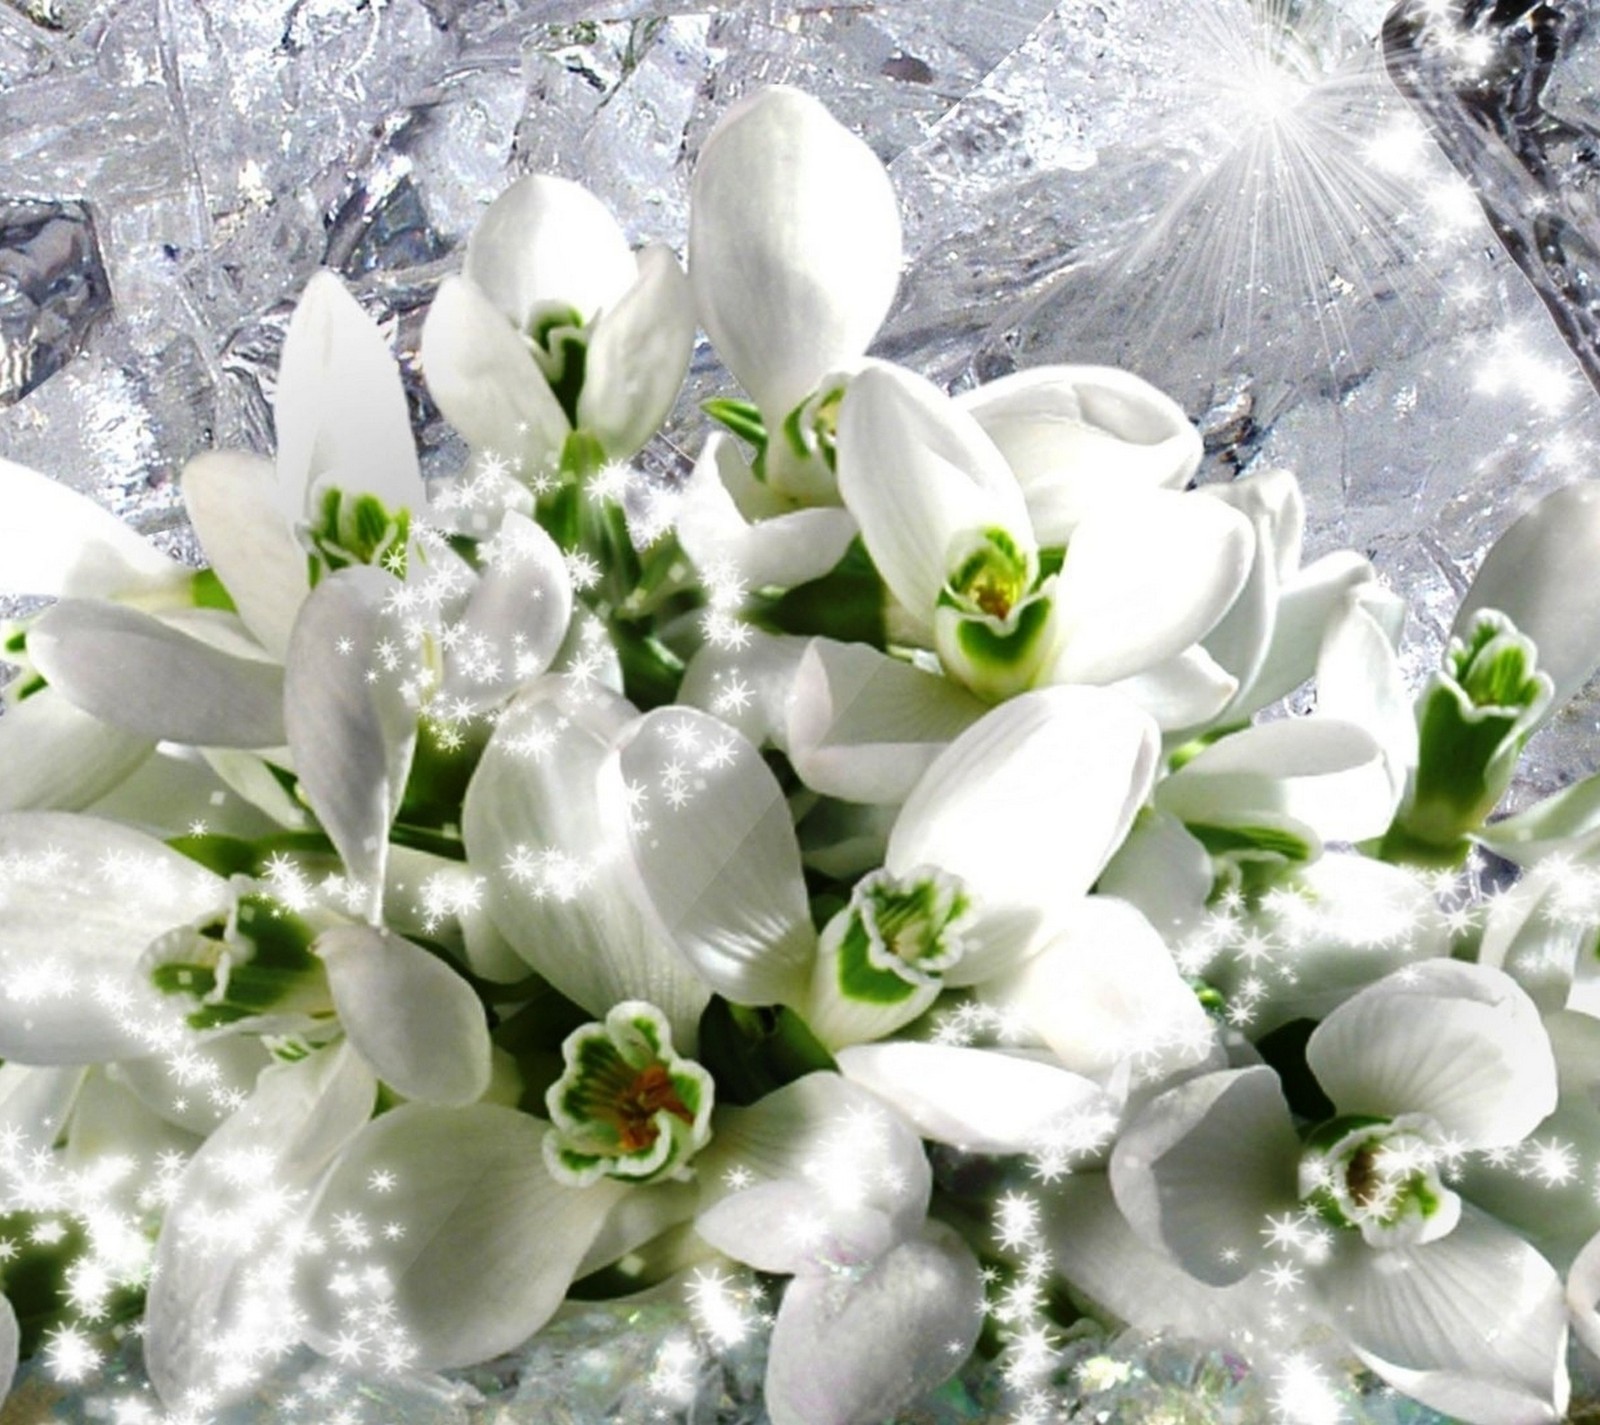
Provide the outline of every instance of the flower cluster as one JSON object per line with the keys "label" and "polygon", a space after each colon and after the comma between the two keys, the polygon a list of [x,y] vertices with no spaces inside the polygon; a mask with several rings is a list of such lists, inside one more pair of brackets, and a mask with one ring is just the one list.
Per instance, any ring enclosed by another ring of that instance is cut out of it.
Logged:
{"label": "flower cluster", "polygon": [[[181,489],[208,568],[182,566],[49,477],[0,462],[0,592],[52,601],[8,629],[0,762],[0,1141],[8,1210],[38,1208],[26,1183],[114,1159],[151,1168],[145,1185],[97,1194],[95,1247],[55,1273],[88,1325],[142,1309],[146,1369],[170,1410],[203,1411],[303,1342],[355,1370],[436,1370],[485,1361],[537,1332],[570,1293],[639,1292],[731,1260],[779,1282],[765,1395],[777,1425],[868,1425],[942,1383],[983,1342],[1025,1386],[1074,1310],[1278,1352],[1329,1344],[1421,1402],[1480,1425],[1560,1418],[1569,1330],[1600,1351],[1600,1003],[1595,990],[1600,777],[1494,821],[1527,740],[1599,666],[1600,483],[1576,482],[1529,509],[1486,555],[1425,688],[1407,689],[1396,652],[1404,609],[1356,552],[1303,560],[1304,502],[1285,470],[1195,485],[1203,448],[1181,408],[1130,373],[1085,365],[1030,369],[953,395],[869,351],[901,269],[897,199],[877,157],[810,97],[778,87],[731,108],[706,141],[694,179],[685,269],[667,245],[633,248],[599,201],[570,181],[530,176],[491,204],[430,309],[418,355],[431,397],[471,450],[460,472],[424,482],[388,341],[332,273],[313,278],[288,325],[276,393],[276,457],[210,451],[188,464]],[[631,464],[677,403],[699,329],[741,390],[703,405],[716,427],[682,478],[646,480]],[[93,1353],[38,1300],[40,1236],[2,1261],[6,1352]],[[1493,856],[1525,873],[1500,895],[1471,879]]]}

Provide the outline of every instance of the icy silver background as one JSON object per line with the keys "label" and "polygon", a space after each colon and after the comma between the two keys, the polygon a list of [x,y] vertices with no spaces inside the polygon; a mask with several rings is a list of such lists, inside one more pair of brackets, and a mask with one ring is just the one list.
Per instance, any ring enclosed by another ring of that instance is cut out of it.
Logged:
{"label": "icy silver background", "polygon": [[[1297,469],[1311,504],[1311,551],[1357,546],[1417,603],[1408,654],[1420,678],[1481,547],[1535,494],[1591,469],[1600,442],[1600,405],[1535,293],[1500,248],[1471,191],[1384,78],[1378,49],[1383,5],[1364,0],[884,0],[880,3],[478,0],[0,0],[0,453],[85,489],[173,548],[187,550],[176,476],[188,455],[212,445],[271,449],[270,392],[283,323],[296,293],[319,264],[337,267],[396,333],[430,470],[450,469],[463,456],[415,380],[414,347],[427,297],[486,202],[520,173],[551,170],[585,181],[611,205],[634,240],[682,241],[693,156],[715,118],[742,93],[777,80],[807,87],[868,138],[897,180],[907,225],[907,275],[879,349],[956,386],[1047,360],[1127,364],[1177,395],[1208,435],[1208,480],[1266,461]],[[1594,697],[1563,716],[1540,745],[1531,785],[1551,787],[1592,765]],[[661,468],[686,462],[701,435],[692,401],[721,385],[711,357],[702,351],[678,417],[643,459]],[[1551,92],[1578,117],[1594,121],[1596,59],[1577,25]]]}

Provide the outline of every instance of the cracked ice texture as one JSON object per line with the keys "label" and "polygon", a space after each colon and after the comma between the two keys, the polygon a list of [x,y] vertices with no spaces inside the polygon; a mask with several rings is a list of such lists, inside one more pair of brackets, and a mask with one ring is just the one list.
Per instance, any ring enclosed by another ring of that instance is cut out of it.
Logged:
{"label": "cracked ice texture", "polygon": [[[0,413],[0,453],[67,479],[181,552],[192,553],[174,483],[185,457],[212,444],[270,449],[272,376],[292,299],[319,265],[336,266],[395,336],[430,472],[453,468],[464,452],[438,421],[415,373],[415,345],[427,299],[485,204],[519,174],[549,170],[585,181],[612,207],[633,239],[682,243],[693,158],[716,117],[741,95],[772,81],[807,87],[867,138],[894,175],[907,221],[907,273],[879,349],[957,386],[1044,361],[1115,361],[1172,390],[1207,434],[1209,481],[1267,462],[1296,469],[1310,502],[1312,553],[1347,544],[1366,552],[1415,605],[1408,659],[1420,679],[1483,545],[1538,493],[1590,468],[1600,437],[1596,398],[1534,290],[1502,250],[1460,171],[1384,77],[1375,0],[1309,0],[1288,10],[1268,0],[893,0],[889,3],[494,0],[0,0],[0,201],[75,205],[92,224],[110,303],[93,323],[54,323],[40,362],[61,368]],[[650,470],[683,469],[703,428],[693,403],[726,380],[703,348],[676,416],[643,458]],[[1594,121],[1595,41],[1570,34],[1550,84],[1573,122]],[[1534,781],[1548,786],[1586,769],[1593,699],[1548,734]]]}

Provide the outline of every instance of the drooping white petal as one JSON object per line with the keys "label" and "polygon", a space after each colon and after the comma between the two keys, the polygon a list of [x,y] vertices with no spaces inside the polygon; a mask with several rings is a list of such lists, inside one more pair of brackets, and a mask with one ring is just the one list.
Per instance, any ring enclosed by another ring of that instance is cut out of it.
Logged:
{"label": "drooping white petal", "polygon": [[1600,1357],[1600,1234],[1596,1234],[1586,1245],[1573,1262],[1566,1282],[1566,1301],[1572,1326],[1578,1338],[1593,1356]]}
{"label": "drooping white petal", "polygon": [[[166,743],[108,792],[83,809],[91,815],[133,826],[160,838],[192,835],[198,831],[250,840],[279,833],[284,826],[234,791],[215,773],[211,761],[200,750]],[[232,754],[242,758],[254,755],[231,749]]]}
{"label": "drooping white petal", "polygon": [[1254,976],[1261,992],[1252,1002],[1252,1031],[1264,1033],[1293,1018],[1321,1019],[1354,994],[1391,973],[1413,964],[1450,955],[1451,935],[1430,883],[1416,872],[1360,855],[1327,853],[1297,871],[1282,895],[1270,897],[1258,917],[1257,928],[1275,948],[1272,961],[1286,972],[1262,978],[1246,954],[1237,959],[1232,974],[1212,968],[1206,976],[1226,991]]}
{"label": "drooping white petal", "polygon": [[1300,1147],[1276,1072],[1263,1066],[1205,1074],[1158,1095],[1120,1134],[1110,1160],[1110,1183],[1118,1204],[1136,1233],[1148,1243],[1171,1254],[1190,1274],[1211,1286],[1228,1286],[1243,1279],[1264,1260],[1267,1216],[1295,1212],[1298,1200],[1296,1173]]}
{"label": "drooping white petal", "polygon": [[985,705],[955,683],[864,645],[814,638],[800,662],[789,703],[787,744],[791,760],[804,783],[818,792],[855,802],[896,803],[903,801],[938,754],[987,711]]}
{"label": "drooping white petal", "polygon": [[1115,1118],[1115,1102],[1098,1084],[1044,1060],[997,1051],[908,1041],[890,1041],[846,1047],[836,1055],[841,1074],[869,1089],[901,1111],[922,1136],[973,1153],[1007,1154],[1033,1152],[1090,1141]]}
{"label": "drooping white petal", "polygon": [[1403,604],[1376,583],[1370,563],[1351,551],[1335,551],[1305,567],[1280,587],[1271,639],[1247,693],[1229,713],[1244,718],[1293,691],[1313,675],[1324,636],[1346,600],[1359,591],[1364,605],[1384,629],[1392,616],[1384,603],[1396,604],[1392,642],[1398,635],[1398,616],[1403,615]]}
{"label": "drooping white petal", "polygon": [[952,1376],[975,1345],[985,1315],[983,1279],[975,1256],[958,1234],[941,1223],[929,1222],[920,1235],[892,1247],[859,1276],[796,1277],[786,1289],[772,1334],[764,1397],[774,1425],[874,1425]]}
{"label": "drooping white petal", "polygon": [[1255,537],[1248,519],[1219,501],[1168,491],[1154,492],[1093,510],[1076,527],[1057,585],[1056,595],[1065,632],[1063,647],[1053,676],[1059,681],[1105,683],[1132,676],[1183,651],[1213,629],[1244,586],[1254,559]]}
{"label": "drooping white petal", "polygon": [[322,270],[309,281],[288,326],[281,359],[275,405],[279,510],[291,521],[304,518],[319,486],[328,481],[349,494],[373,494],[392,510],[407,509],[420,514],[426,503],[398,367],[381,331],[331,271]]}
{"label": "drooping white petal", "polygon": [[980,998],[1034,1030],[1069,1070],[1088,1076],[1108,1075],[1118,1064],[1131,1063],[1136,1080],[1153,1080],[1205,1060],[1215,1035],[1210,1022],[1193,991],[1179,973],[1165,942],[1146,918],[1130,904],[1098,894],[1081,900],[1038,953],[979,987]]}
{"label": "drooping white petal", "polygon": [[282,669],[277,665],[224,652],[135,608],[98,601],[72,599],[57,603],[38,617],[29,632],[28,654],[45,679],[78,708],[135,735],[202,746],[271,747],[284,742]]}
{"label": "drooping white petal", "polygon": [[1144,671],[1108,685],[1150,713],[1163,732],[1193,729],[1210,722],[1225,710],[1240,686],[1235,678],[1204,649],[1196,645]]}
{"label": "drooping white petal", "polygon": [[631,1252],[648,1244],[665,1232],[693,1219],[699,1195],[695,1185],[688,1181],[666,1179],[644,1185],[632,1185],[629,1192],[614,1197],[601,1228],[574,1273],[574,1280],[614,1263]]}
{"label": "drooping white petal", "polygon": [[[1148,717],[1116,694],[1103,689],[1056,687],[1023,694],[992,710],[939,755],[909,796],[890,839],[886,865],[897,876],[928,865],[960,877],[975,897],[980,915],[1021,916],[1014,951],[1021,951],[1037,926],[1063,917],[1089,888],[1127,832],[1155,777],[1160,735]],[[946,976],[946,983],[974,983],[1000,967],[968,957]]]}
{"label": "drooping white petal", "polygon": [[324,580],[305,602],[292,634],[285,676],[285,722],[299,783],[350,874],[366,891],[368,919],[378,919],[389,830],[409,773],[416,737],[416,716],[401,687],[401,675],[383,668],[378,645],[387,642],[403,648],[405,640],[390,602],[398,582],[378,568],[360,566],[341,570]]}
{"label": "drooping white petal", "polygon": [[717,716],[757,746],[769,744],[787,749],[789,708],[799,666],[812,640],[787,634],[775,635],[756,630],[743,648],[723,648],[709,641],[692,656],[680,686],[677,701]]}
{"label": "drooping white petal", "polygon": [[[556,1181],[544,1167],[540,1147],[545,1127],[539,1120],[514,1110],[482,1104],[450,1109],[408,1103],[374,1120],[350,1144],[319,1191],[310,1215],[311,1227],[329,1232],[338,1220],[399,1220],[406,1230],[397,1239],[379,1238],[367,1252],[368,1261],[386,1274],[397,1325],[416,1352],[410,1363],[421,1370],[472,1364],[513,1348],[542,1326],[564,1298],[577,1268],[625,1185],[605,1178],[579,1191]],[[315,1334],[331,1339],[342,1326],[337,1263],[323,1261],[306,1273],[301,1292]],[[374,1187],[373,1174],[392,1174],[392,1189]]]}
{"label": "drooping white petal", "polygon": [[1600,776],[1589,776],[1519,812],[1491,823],[1479,831],[1476,837],[1499,855],[1527,867],[1550,855],[1565,856],[1581,855],[1593,845],[1600,830]]}
{"label": "drooping white petal", "polygon": [[696,1218],[696,1231],[711,1245],[736,1260],[768,1273],[819,1275],[826,1271],[854,1271],[877,1259],[895,1243],[893,1219],[881,1209],[863,1201],[835,1201],[825,1189],[815,1183],[785,1179],[765,1182],[728,1194]]}
{"label": "drooping white petal", "polygon": [[1561,1283],[1550,1265],[1531,1247],[1490,1218],[1467,1206],[1455,1231],[1423,1246],[1374,1251],[1350,1236],[1336,1243],[1332,1260],[1315,1272],[1311,1282],[1330,1316],[1364,1364],[1397,1389],[1428,1406],[1472,1425],[1525,1425],[1562,1418],[1569,1392],[1565,1363],[1567,1316]]}
{"label": "drooping white petal", "polygon": [[818,1072],[792,1082],[747,1107],[718,1107],[713,1140],[695,1157],[704,1210],[727,1195],[730,1183],[802,1182],[823,1190],[826,1211],[849,1214],[864,1206],[888,1215],[896,1238],[910,1234],[924,1218],[933,1180],[919,1135],[883,1099],[834,1073]]}
{"label": "drooping white petal", "polygon": [[1318,715],[1364,727],[1382,748],[1397,807],[1408,778],[1418,759],[1418,737],[1414,699],[1406,687],[1393,643],[1364,593],[1367,586],[1359,585],[1345,593],[1329,614],[1316,666]]}
{"label": "drooping white petal", "polygon": [[449,422],[475,447],[515,463],[524,456],[555,465],[571,426],[525,342],[491,301],[470,281],[447,276],[436,293],[423,328],[419,357],[430,393]]}
{"label": "drooping white petal", "polygon": [[135,1095],[148,1109],[186,1131],[208,1137],[254,1090],[262,1071],[277,1062],[256,1037],[225,1032],[196,1044],[193,1054],[169,1060],[159,1057],[124,1060],[108,1065],[105,1072]]}
{"label": "drooping white petal", "polygon": [[1259,1280],[1247,1280],[1226,1288],[1206,1286],[1186,1271],[1166,1252],[1145,1243],[1131,1228],[1113,1198],[1107,1175],[1099,1172],[1073,1173],[1042,1197],[1046,1241],[1058,1272],[1089,1300],[1113,1316],[1146,1332],[1167,1331],[1179,1336],[1229,1347],[1247,1334],[1266,1344],[1275,1340],[1274,1317],[1281,1323],[1281,1308]]}
{"label": "drooping white petal", "polygon": [[1134,492],[1157,488],[1181,489],[1199,465],[1203,450],[1199,434],[1176,402],[1132,373],[1107,367],[1065,365],[1030,368],[977,387],[957,398],[958,404],[976,419],[1008,462],[1022,488],[1037,537],[1046,546],[1064,545],[1086,511]]}
{"label": "drooping white petal", "polygon": [[1383,832],[1392,815],[1392,787],[1381,748],[1365,729],[1326,717],[1288,718],[1249,727],[1213,743],[1159,785],[1155,804],[1193,825],[1248,825],[1262,815],[1293,818],[1328,840],[1358,841]]}
{"label": "drooping white petal", "polygon": [[0,459],[0,506],[7,514],[0,526],[0,596],[97,598],[162,587],[179,588],[193,573],[163,553],[109,511],[63,483],[8,460]]}
{"label": "drooping white petal", "polygon": [[8,1299],[0,1294],[0,1404],[4,1403],[11,1390],[20,1356],[20,1330],[14,1309]]}
{"label": "drooping white petal", "polygon": [[682,546],[703,573],[717,572],[752,589],[771,587],[788,588],[821,577],[838,564],[856,533],[856,522],[848,510],[836,507],[790,510],[777,508],[761,515],[742,506],[737,496],[750,484],[766,494],[768,489],[754,480],[734,439],[724,431],[711,433],[675,507],[675,530]]}
{"label": "drooping white petal", "polygon": [[1506,971],[1524,989],[1545,1016],[1565,1008],[1583,947],[1590,941],[1592,930],[1588,923],[1562,911],[1564,898],[1571,895],[1571,869],[1543,862],[1530,868],[1516,883],[1489,900],[1476,956],[1478,963]]}
{"label": "drooping white petal", "polygon": [[901,232],[895,195],[883,166],[867,145],[837,122],[820,102],[794,89],[773,86],[748,97],[725,112],[703,145],[693,179],[687,261],[700,320],[723,362],[775,426],[814,389],[823,376],[863,354],[889,308],[899,277]]}
{"label": "drooping white petal", "polygon": [[644,914],[718,993],[741,1004],[797,1003],[816,947],[794,829],[783,790],[754,747],[717,718],[679,706],[645,714],[621,740],[600,771],[602,807],[619,842],[625,844]]}
{"label": "drooping white petal", "polygon": [[1173,815],[1150,808],[1139,814],[1130,832],[1097,880],[1099,892],[1134,904],[1169,942],[1175,945],[1204,921],[1215,875],[1210,856],[1203,845]]}
{"label": "drooping white petal", "polygon": [[1600,480],[1579,480],[1548,495],[1513,524],[1491,547],[1458,610],[1451,636],[1461,637],[1480,609],[1496,609],[1510,617],[1520,632],[1533,639],[1537,649],[1537,668],[1551,677],[1555,692],[1544,716],[1548,717],[1580,688],[1600,662],[1600,607],[1588,592],[1600,539]]}
{"label": "drooping white petal", "polygon": [[529,691],[502,716],[468,788],[463,807],[463,838],[470,864],[487,878],[489,910],[498,928],[520,956],[559,991],[598,1018],[623,999],[643,999],[663,1010],[672,1028],[674,1047],[689,1054],[710,990],[662,936],[647,925],[625,888],[618,850],[603,827],[596,778],[613,736],[632,717],[633,709],[621,699],[593,701],[581,708],[564,706],[549,679]]}
{"label": "drooping white petal", "polygon": [[[110,1159],[154,1166],[166,1155],[189,1156],[201,1146],[202,1137],[175,1125],[170,1118],[151,1109],[117,1076],[109,1072],[114,1066],[92,1066],[84,1077],[73,1107],[59,1161],[66,1170],[89,1175]],[[110,1202],[131,1209],[136,1207],[141,1188],[125,1179],[110,1192]]]}
{"label": "drooping white petal", "polygon": [[382,928],[352,925],[325,931],[312,945],[326,967],[331,994],[345,1033],[379,1078],[408,1099],[445,1106],[476,1102],[489,1087],[491,1047],[483,1006],[466,982],[445,963],[409,941]]}
{"label": "drooping white petal", "polygon": [[56,1144],[88,1071],[77,1065],[45,1067],[8,1063],[0,1067],[0,1128],[22,1147],[32,1151],[47,1152]]}
{"label": "drooping white petal", "polygon": [[489,548],[492,558],[454,626],[460,635],[447,657],[441,695],[453,702],[463,700],[474,708],[488,707],[518,685],[527,683],[547,671],[567,636],[573,605],[572,582],[559,547],[543,528],[521,514],[508,512]]}
{"label": "drooping white petal", "polygon": [[239,452],[212,451],[191,459],[182,474],[184,504],[206,557],[251,632],[274,659],[284,658],[295,616],[308,591],[307,559],[282,509],[273,464],[263,458]]}
{"label": "drooping white petal", "polygon": [[624,235],[605,205],[580,184],[550,175],[535,175],[517,181],[488,206],[468,241],[464,275],[481,290],[511,325],[523,332],[554,307],[570,307],[587,323],[602,309],[612,307],[636,279],[637,267]]}
{"label": "drooping white petal", "polygon": [[1320,1024],[1307,1043],[1307,1062],[1340,1113],[1428,1113],[1465,1148],[1509,1146],[1528,1136],[1556,1105],[1556,1070],[1549,1040],[1532,999],[1501,970],[1452,960],[1430,960],[1392,974],[1341,1005]]}
{"label": "drooping white petal", "polygon": [[670,410],[682,384],[693,345],[696,321],[690,285],[670,250],[656,243],[638,253],[638,278],[617,303],[600,314],[589,341],[577,413],[579,426],[595,435],[610,458],[623,461],[639,450],[656,430]]}
{"label": "drooping white petal", "polygon": [[213,1406],[220,1382],[216,1344],[220,1337],[253,1323],[260,1346],[262,1307],[284,1308],[267,1287],[249,1285],[252,1236],[282,1225],[288,1207],[283,1195],[306,1190],[372,1113],[377,1084],[361,1059],[346,1045],[264,1070],[253,1094],[209,1139],[184,1170],[163,1221],[145,1311],[144,1365],[162,1400],[176,1410],[204,1395]]}
{"label": "drooping white petal", "polygon": [[125,731],[80,710],[57,690],[47,686],[38,690],[0,715],[0,764],[6,771],[0,782],[0,812],[39,810],[77,811],[87,807],[119,785],[150,757],[156,744],[152,738]]}
{"label": "drooping white petal", "polygon": [[26,1064],[82,1064],[132,1057],[153,1051],[148,1030],[165,1024],[163,1004],[137,971],[139,958],[154,939],[171,929],[223,911],[229,898],[225,881],[152,838],[125,827],[84,816],[47,812],[22,812],[0,816],[0,1058]]}
{"label": "drooping white petal", "polygon": [[862,538],[881,577],[919,627],[930,629],[936,600],[949,575],[952,546],[959,538],[991,529],[1002,530],[1023,549],[1032,550],[1034,542],[1021,490],[1001,455],[975,421],[928,381],[900,368],[879,363],[852,378],[840,409],[837,442],[837,469],[840,495],[860,526]]}

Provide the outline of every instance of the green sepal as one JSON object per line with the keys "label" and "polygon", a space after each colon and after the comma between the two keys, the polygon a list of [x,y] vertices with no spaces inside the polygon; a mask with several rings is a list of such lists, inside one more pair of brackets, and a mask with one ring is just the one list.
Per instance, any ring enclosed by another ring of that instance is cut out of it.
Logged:
{"label": "green sepal", "polygon": [[719,1102],[747,1107],[780,1087],[816,1071],[837,1071],[837,1064],[800,1015],[787,1007],[757,1008],[733,1005],[713,995],[700,1021],[697,1059],[714,1077]]}
{"label": "green sepal", "polygon": [[717,397],[701,402],[701,410],[706,416],[751,445],[758,451],[764,451],[768,443],[768,436],[760,410],[754,403],[731,397]]}
{"label": "green sepal", "polygon": [[881,650],[887,646],[887,591],[860,537],[855,538],[834,568],[820,577],[779,594],[757,596],[750,612],[750,621],[769,632],[828,637],[841,641],[866,643]]}

